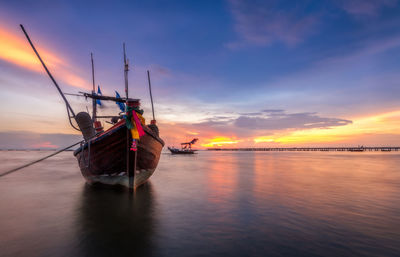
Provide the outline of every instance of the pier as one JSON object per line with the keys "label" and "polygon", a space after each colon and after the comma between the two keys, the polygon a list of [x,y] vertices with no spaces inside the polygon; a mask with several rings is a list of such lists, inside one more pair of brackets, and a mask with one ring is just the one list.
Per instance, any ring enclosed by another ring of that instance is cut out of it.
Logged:
{"label": "pier", "polygon": [[206,150],[213,151],[328,151],[349,152],[354,152],[377,151],[388,152],[395,151],[399,151],[400,147],[393,147],[389,146],[391,147],[285,147],[263,148],[209,148]]}

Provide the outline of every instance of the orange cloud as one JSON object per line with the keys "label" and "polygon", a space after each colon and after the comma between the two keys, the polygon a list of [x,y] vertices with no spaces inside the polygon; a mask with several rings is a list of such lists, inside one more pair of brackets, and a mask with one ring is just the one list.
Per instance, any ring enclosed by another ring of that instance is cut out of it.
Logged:
{"label": "orange cloud", "polygon": [[44,141],[46,142],[42,142],[38,144],[31,145],[32,148],[58,148],[59,146],[53,144],[49,141]]}
{"label": "orange cloud", "polygon": [[345,126],[337,127],[326,129],[318,129],[298,130],[287,133],[278,133],[272,136],[264,136],[256,137],[252,140],[256,143],[262,143],[271,142],[283,144],[289,144],[293,145],[315,143],[349,143],[354,142],[368,135],[371,141],[377,135],[400,135],[400,110],[391,112],[357,118],[353,119],[353,123]]}
{"label": "orange cloud", "polygon": [[240,135],[236,135],[231,131],[227,130],[226,134],[220,131],[214,130],[213,127],[197,126],[192,124],[180,123],[166,123],[160,122],[160,127],[161,135],[168,145],[179,145],[179,143],[189,141],[193,138],[195,133],[200,140],[198,146],[196,143],[195,147],[207,148],[220,147],[275,147],[279,145],[284,146],[317,146],[330,145],[334,146],[347,145],[400,145],[400,110],[389,112],[359,117],[351,117],[353,123],[343,126],[327,128],[321,128],[289,130],[277,130],[273,131],[269,130],[267,135],[262,135],[262,130],[254,131],[259,136],[250,136],[240,137]]}
{"label": "orange cloud", "polygon": [[235,138],[236,137],[232,138],[220,136],[219,137],[215,137],[210,139],[202,139],[207,143],[201,144],[201,146],[206,147],[213,147],[217,146],[219,147],[223,146],[236,144],[242,141]]}
{"label": "orange cloud", "polygon": [[[30,47],[29,44],[23,35],[16,35],[0,27],[0,59],[26,69],[36,72],[43,72],[43,67],[33,51]],[[41,49],[39,45],[35,45],[42,58],[48,67],[50,69],[58,71],[57,74],[61,80],[71,86],[81,88],[90,89],[89,83],[84,79],[73,73],[68,63],[60,57],[45,49]]]}
{"label": "orange cloud", "polygon": [[[24,41],[22,37],[18,37],[5,30],[0,27],[0,58],[4,60],[25,68],[35,71],[43,71],[40,62],[26,41]],[[38,49],[44,59],[49,67],[53,67],[57,64],[61,63],[60,59],[59,59],[49,52],[42,49]]]}
{"label": "orange cloud", "polygon": [[274,142],[275,140],[269,136],[260,136],[262,137],[258,137],[254,138],[254,142],[257,143],[270,142]]}
{"label": "orange cloud", "polygon": [[190,135],[199,135],[199,133],[197,132],[187,131],[186,133]]}

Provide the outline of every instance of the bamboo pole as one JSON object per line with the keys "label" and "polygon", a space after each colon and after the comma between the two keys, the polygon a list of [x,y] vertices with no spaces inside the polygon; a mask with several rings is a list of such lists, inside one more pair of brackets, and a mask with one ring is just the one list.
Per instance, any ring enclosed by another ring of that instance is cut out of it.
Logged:
{"label": "bamboo pole", "polygon": [[[81,96],[87,97],[95,99],[110,101],[126,103],[126,99],[113,97],[109,96],[94,95],[89,93],[79,92],[83,94]],[[127,100],[132,101],[139,101],[139,99],[130,99],[130,98]],[[73,95],[72,93],[71,95]]]}
{"label": "bamboo pole", "polygon": [[150,95],[152,110],[153,120],[155,124],[155,116],[154,111],[153,100],[151,86],[150,74],[149,70],[147,70],[148,82]]}
{"label": "bamboo pole", "polygon": [[[93,53],[91,53],[91,57],[92,75],[92,95],[95,95],[96,91],[95,90],[95,79],[94,66]],[[97,106],[96,99],[92,98],[92,118],[93,124],[96,120],[96,118]]]}

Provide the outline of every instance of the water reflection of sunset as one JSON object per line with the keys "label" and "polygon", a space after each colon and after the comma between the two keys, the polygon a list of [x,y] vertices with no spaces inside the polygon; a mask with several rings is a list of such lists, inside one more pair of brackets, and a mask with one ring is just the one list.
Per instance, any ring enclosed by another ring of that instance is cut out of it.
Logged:
{"label": "water reflection of sunset", "polygon": [[237,161],[235,157],[231,155],[226,155],[221,158],[214,158],[209,162],[210,166],[210,172],[207,173],[207,185],[209,194],[208,198],[210,202],[217,204],[222,204],[232,200],[235,197],[234,193],[237,189],[238,183],[238,173],[242,171],[238,171]]}
{"label": "water reflection of sunset", "polygon": [[[389,229],[393,222],[389,221],[376,224],[375,219],[379,216],[385,216],[386,207],[377,209],[373,206],[380,205],[391,205],[390,201],[396,202],[396,184],[387,184],[386,176],[390,177],[395,174],[386,174],[385,171],[394,170],[393,162],[376,162],[380,158],[392,158],[389,156],[385,157],[379,154],[367,153],[362,156],[355,156],[359,161],[355,162],[350,153],[312,153],[313,159],[307,158],[311,153],[255,153],[255,178],[254,197],[258,206],[265,206],[265,210],[279,205],[292,215],[293,219],[300,214],[318,222],[324,222],[319,217],[334,223],[338,216],[345,221],[348,226],[352,226],[351,219],[356,213],[365,220],[359,224],[358,230],[368,230],[367,224],[372,223]],[[319,208],[312,208],[312,206],[319,206]],[[371,172],[372,169],[379,172]]]}

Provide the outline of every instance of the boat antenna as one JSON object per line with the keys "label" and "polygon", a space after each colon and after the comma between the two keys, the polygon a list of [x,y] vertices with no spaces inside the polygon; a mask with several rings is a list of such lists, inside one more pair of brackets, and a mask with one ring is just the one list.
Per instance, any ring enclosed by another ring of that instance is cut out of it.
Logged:
{"label": "boat antenna", "polygon": [[150,96],[151,101],[152,111],[153,118],[152,123],[154,122],[154,125],[156,121],[155,118],[154,109],[153,102],[152,93],[151,86],[150,73],[148,69],[147,71],[148,81]]}
{"label": "boat antenna", "polygon": [[[95,95],[96,92],[95,87],[95,75],[94,66],[93,53],[91,53],[91,58],[92,76],[92,95]],[[93,112],[92,117],[92,121],[95,122],[96,120],[96,116],[97,108],[96,99],[92,98],[92,110]]]}
{"label": "boat antenna", "polygon": [[125,43],[123,43],[123,47],[124,61],[124,75],[125,87],[126,99],[128,99],[128,77],[129,65],[129,61],[126,57],[126,50]]}
{"label": "boat antenna", "polygon": [[62,91],[61,90],[58,84],[50,72],[33,44],[24,27],[21,23],[20,26],[27,39],[33,50],[37,56],[44,68],[47,73],[59,92],[65,102],[67,106],[68,111],[71,112],[73,118],[75,118],[75,114],[73,110]]}
{"label": "boat antenna", "polygon": [[[133,150],[131,146],[136,143],[135,139],[132,138],[131,132],[127,125],[126,126],[126,138],[127,142],[126,147],[127,147],[126,154],[126,170],[128,178],[129,187],[129,191],[133,193],[134,187],[134,182],[136,170],[137,164],[136,166],[137,160],[137,155],[136,151]],[[126,116],[128,112],[128,77],[129,65],[129,61],[126,57],[126,52],[125,43],[123,43],[124,65],[124,75],[125,85],[126,101],[125,108]]]}

